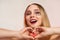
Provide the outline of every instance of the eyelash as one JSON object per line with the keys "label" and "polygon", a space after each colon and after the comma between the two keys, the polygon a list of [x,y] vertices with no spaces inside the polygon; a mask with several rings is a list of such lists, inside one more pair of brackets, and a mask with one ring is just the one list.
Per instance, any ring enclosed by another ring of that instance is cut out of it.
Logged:
{"label": "eyelash", "polygon": [[[41,12],[36,12],[34,13],[39,15],[40,13]],[[26,15],[30,15],[32,13],[26,13]]]}
{"label": "eyelash", "polygon": [[40,14],[40,12],[35,12],[36,14]]}
{"label": "eyelash", "polygon": [[26,15],[30,15],[30,13],[26,13]]}

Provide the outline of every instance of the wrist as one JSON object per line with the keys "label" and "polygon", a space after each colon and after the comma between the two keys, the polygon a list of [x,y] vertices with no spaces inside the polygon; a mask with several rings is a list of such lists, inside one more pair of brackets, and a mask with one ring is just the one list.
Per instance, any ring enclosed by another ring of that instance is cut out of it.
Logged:
{"label": "wrist", "polygon": [[21,39],[22,37],[23,39],[23,35],[18,31],[14,31],[13,33],[13,37]]}
{"label": "wrist", "polygon": [[54,33],[55,34],[59,34],[60,29],[59,31],[58,29],[60,28],[54,27],[52,29]]}
{"label": "wrist", "polygon": [[53,35],[56,34],[55,29],[56,28],[52,28]]}
{"label": "wrist", "polygon": [[18,31],[13,31],[12,33],[12,37],[17,37],[18,33]]}

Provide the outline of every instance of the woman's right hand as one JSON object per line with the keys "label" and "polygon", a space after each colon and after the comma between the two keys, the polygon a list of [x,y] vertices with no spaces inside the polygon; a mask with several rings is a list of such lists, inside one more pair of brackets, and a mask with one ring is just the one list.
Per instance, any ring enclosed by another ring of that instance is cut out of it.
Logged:
{"label": "woman's right hand", "polygon": [[15,37],[19,39],[27,39],[25,40],[30,39],[32,39],[30,40],[35,39],[31,36],[29,36],[28,28],[29,29],[33,29],[31,27],[27,27],[22,30],[17,32],[16,31]]}

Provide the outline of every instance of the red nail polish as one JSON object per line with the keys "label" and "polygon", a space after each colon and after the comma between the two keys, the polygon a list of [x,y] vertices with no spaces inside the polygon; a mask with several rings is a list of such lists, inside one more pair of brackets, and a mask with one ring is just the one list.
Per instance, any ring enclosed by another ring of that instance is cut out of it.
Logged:
{"label": "red nail polish", "polygon": [[31,35],[29,36],[35,37],[37,34],[33,32],[29,34]]}

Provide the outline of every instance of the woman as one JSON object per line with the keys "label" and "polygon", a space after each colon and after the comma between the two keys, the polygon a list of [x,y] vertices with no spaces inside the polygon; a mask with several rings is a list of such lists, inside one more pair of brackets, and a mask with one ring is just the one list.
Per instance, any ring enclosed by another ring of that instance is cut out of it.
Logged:
{"label": "woman", "polygon": [[[31,27],[35,28],[42,27],[50,27],[50,24],[45,11],[43,7],[41,5],[34,3],[30,5],[29,5],[26,10],[24,16],[25,14],[24,18],[25,16],[25,27]],[[50,36],[48,37],[43,38],[40,40],[46,39],[44,40],[49,40]]]}
{"label": "woman", "polygon": [[[31,4],[27,7],[24,15],[25,15],[24,18],[25,16],[24,20],[25,18],[24,22],[25,20],[25,27],[31,27],[38,28],[39,27],[43,29],[44,31],[36,36],[35,38],[40,38],[40,40],[58,40],[60,32],[60,31],[57,30],[60,30],[60,28],[54,27],[56,28],[51,28],[50,25],[49,21],[47,17],[46,13],[44,9],[41,5],[34,3],[32,4]],[[59,35],[56,35],[57,34]],[[53,36],[52,37],[52,35],[53,35]]]}
{"label": "woman", "polygon": [[[25,27],[20,31],[13,31],[4,29],[0,29],[0,38],[9,38],[7,39],[14,40],[58,40],[60,32],[60,30],[59,32],[60,28],[55,27],[57,28],[52,28],[51,29],[50,24],[45,11],[43,7],[40,5],[36,3],[33,3],[29,5],[26,9],[24,16],[24,25]],[[39,29],[39,30],[38,31],[38,29]],[[56,36],[56,34],[57,34],[57,35]],[[5,40],[6,39],[4,39],[4,40]]]}
{"label": "woman", "polygon": [[[38,28],[42,28],[44,31],[36,36],[35,39],[38,38],[40,39],[38,40],[56,40],[54,39],[57,38],[59,36],[60,32],[56,30],[60,30],[60,28],[50,28],[50,24],[45,11],[43,7],[41,5],[34,3],[30,5],[29,5],[26,10],[24,15],[26,16],[24,16],[25,18],[24,22],[25,20],[25,27],[29,27]],[[59,35],[54,35],[57,34]],[[36,31],[36,33],[37,33],[37,32]],[[53,35],[55,36],[52,36]],[[41,37],[42,37],[42,38],[41,39]],[[55,37],[55,38],[54,38],[54,37]]]}

